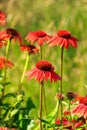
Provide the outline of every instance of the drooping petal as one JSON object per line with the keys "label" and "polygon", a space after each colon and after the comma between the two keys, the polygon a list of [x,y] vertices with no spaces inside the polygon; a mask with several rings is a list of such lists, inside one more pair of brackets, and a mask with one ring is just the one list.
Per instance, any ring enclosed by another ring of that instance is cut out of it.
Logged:
{"label": "drooping petal", "polygon": [[57,80],[61,80],[61,77],[53,71],[51,71],[51,83],[52,81],[57,82]]}
{"label": "drooping petal", "polygon": [[84,113],[84,117],[86,120],[87,117],[87,105]]}
{"label": "drooping petal", "polygon": [[38,80],[40,84],[44,79],[44,72],[40,70],[37,75],[36,78],[36,80]]}
{"label": "drooping petal", "polygon": [[30,71],[26,72],[26,75],[28,75],[28,80],[30,80],[34,78],[36,75],[37,77],[38,71],[39,70],[35,68]]}
{"label": "drooping petal", "polygon": [[84,116],[85,111],[87,110],[86,106],[83,106],[82,110],[81,108],[80,111],[80,117]]}
{"label": "drooping petal", "polygon": [[45,74],[45,79],[47,82],[50,78],[51,81],[51,73],[48,71],[46,71]]}
{"label": "drooping petal", "polygon": [[80,110],[83,106],[83,104],[80,104],[76,106],[72,111],[72,112],[76,114],[77,112],[78,114]]}
{"label": "drooping petal", "polygon": [[43,44],[44,40],[41,38],[39,38],[38,43],[39,47],[40,46]]}
{"label": "drooping petal", "polygon": [[68,40],[69,39],[64,39],[64,47],[67,49],[69,45]]}
{"label": "drooping petal", "polygon": [[77,48],[77,43],[76,45],[77,40],[75,40],[75,39],[71,37],[69,40],[69,43],[75,48]]}

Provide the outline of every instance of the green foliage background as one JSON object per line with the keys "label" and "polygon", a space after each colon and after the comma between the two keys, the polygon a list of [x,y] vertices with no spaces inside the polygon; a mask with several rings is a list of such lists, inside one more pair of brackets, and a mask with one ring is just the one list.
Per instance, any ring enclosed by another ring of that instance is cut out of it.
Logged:
{"label": "green foliage background", "polygon": [[[69,91],[73,91],[82,95],[87,94],[86,88],[87,84],[87,0],[34,0],[0,0],[0,10],[6,11],[7,15],[7,20],[8,24],[4,27],[2,29],[8,28],[10,27],[15,29],[20,32],[24,39],[27,33],[32,31],[41,30],[45,31],[51,35],[53,35],[60,29],[68,29],[74,35],[79,39],[78,46],[77,50],[71,47],[67,50],[65,48],[64,55],[64,68],[63,73],[64,71],[63,78],[63,90],[65,94]],[[13,44],[11,49],[9,57],[14,63],[14,67],[9,73],[8,80],[12,79],[11,80],[11,86],[8,86],[6,90],[12,92],[17,91],[18,88],[17,85],[21,76],[22,70],[23,70],[24,62],[26,58],[26,54],[22,53],[19,48],[17,44]],[[30,81],[29,82],[25,76],[25,82],[24,80],[23,88],[25,92],[25,99],[26,101],[27,97],[32,97],[33,101],[35,104],[37,108],[38,109],[34,110],[34,115],[37,116],[38,115],[39,101],[39,84],[34,80]],[[49,60],[55,66],[55,70],[59,75],[60,73],[60,47],[56,47],[50,48],[46,45],[44,45],[43,53],[44,57],[44,59]],[[54,108],[56,103],[55,98],[56,93],[58,90],[59,84],[60,86],[59,82],[55,84],[54,83],[50,84],[50,82],[45,84],[46,91],[46,95],[48,111],[49,112]],[[28,67],[28,69],[32,68],[37,61],[39,60],[38,55],[36,55],[30,57],[30,63]],[[0,50],[0,55],[4,55],[4,50]]]}

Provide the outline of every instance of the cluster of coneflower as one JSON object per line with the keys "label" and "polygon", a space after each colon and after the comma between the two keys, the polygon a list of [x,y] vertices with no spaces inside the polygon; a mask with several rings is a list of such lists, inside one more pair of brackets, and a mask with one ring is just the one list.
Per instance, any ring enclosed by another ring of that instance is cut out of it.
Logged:
{"label": "cluster of coneflower", "polygon": [[[3,104],[3,102],[5,94],[5,88],[7,71],[8,67],[12,67],[14,65],[13,64],[8,58],[10,48],[12,40],[13,40],[14,43],[17,42],[19,43],[19,46],[22,51],[27,51],[27,55],[28,54],[26,58],[25,64],[22,75],[20,80],[18,93],[20,93],[21,89],[22,89],[22,85],[24,78],[25,75],[28,76],[28,80],[32,80],[34,77],[36,81],[37,80],[40,86],[40,113],[39,117],[40,121],[40,130],[44,129],[43,128],[43,124],[42,119],[43,119],[42,108],[43,100],[45,105],[44,104],[45,111],[46,113],[46,106],[45,91],[44,82],[48,82],[46,81],[50,80],[50,82],[55,82],[60,81],[60,91],[58,95],[57,93],[58,103],[58,108],[56,114],[55,120],[54,122],[55,126],[55,130],[58,129],[66,129],[73,130],[80,127],[84,130],[86,129],[87,125],[86,121],[87,117],[87,97],[82,97],[77,95],[72,92],[67,93],[67,95],[69,102],[69,107],[65,110],[64,111],[62,103],[64,99],[62,83],[63,83],[63,63],[64,51],[65,47],[68,51],[70,45],[75,48],[77,48],[77,44],[78,40],[76,37],[72,36],[70,32],[67,30],[60,30],[53,36],[51,36],[45,32],[40,30],[39,31],[31,32],[28,33],[25,39],[29,44],[23,44],[23,40],[19,32],[11,28],[8,28],[8,29],[0,31],[0,48],[2,48],[4,44],[6,47],[6,53],[5,57],[0,57],[0,70],[2,70],[4,71],[4,75],[1,93],[0,98],[1,103],[0,104]],[[44,59],[43,58],[42,50],[43,46],[43,44],[48,44],[49,47],[57,46],[58,48],[60,45],[61,51],[61,71],[60,75],[55,72],[55,69],[51,62]],[[35,54],[39,52],[40,54],[40,61],[37,62],[34,68],[27,70],[28,62],[29,64],[29,58],[30,54]],[[5,25],[6,23],[6,15],[4,12],[0,11],[0,23],[1,25]],[[37,44],[38,47],[34,46],[34,44]],[[75,119],[74,118],[75,116],[79,117]],[[0,112],[2,112],[2,109],[0,109]],[[59,107],[60,109],[60,114],[59,111]],[[73,106],[75,107],[71,107],[72,106]]]}

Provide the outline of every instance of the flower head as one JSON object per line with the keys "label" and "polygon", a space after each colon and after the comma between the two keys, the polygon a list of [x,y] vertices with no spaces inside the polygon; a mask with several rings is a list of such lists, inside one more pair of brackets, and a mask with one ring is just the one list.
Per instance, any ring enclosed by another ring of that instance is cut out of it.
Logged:
{"label": "flower head", "polygon": [[67,94],[67,98],[70,100],[74,99],[76,96],[76,94],[72,92],[68,92]]}
{"label": "flower head", "polygon": [[51,41],[50,39],[48,43],[50,43],[50,46],[53,46],[60,45],[60,47],[64,47],[68,49],[70,43],[72,47],[73,46],[75,49],[77,47],[77,43],[76,42],[78,41],[76,37],[72,36],[70,32],[66,30],[59,30],[57,34],[52,38],[51,37]]}
{"label": "flower head", "polygon": [[5,13],[1,11],[0,12],[0,23],[1,25],[5,25],[6,23],[6,17],[7,17]]}
{"label": "flower head", "polygon": [[59,93],[56,93],[56,98],[59,100],[63,100],[64,99],[64,95]]}
{"label": "flower head", "polygon": [[46,43],[49,39],[50,41],[51,36],[42,31],[35,31],[37,32],[32,32],[28,33],[25,39],[28,41],[32,42],[30,43],[32,44],[37,41],[39,46],[43,45],[45,41]]}
{"label": "flower head", "polygon": [[20,45],[20,49],[23,51],[26,51],[30,54],[35,54],[40,50],[38,48],[33,45]]}
{"label": "flower head", "polygon": [[78,117],[82,117],[87,118],[87,96],[85,97],[80,98],[79,103],[72,111],[72,113],[75,113],[73,114],[80,116]]}
{"label": "flower head", "polygon": [[28,79],[30,80],[34,78],[39,81],[40,84],[43,80],[44,80],[48,81],[49,79],[52,83],[53,81],[56,82],[57,80],[61,80],[60,76],[54,72],[54,68],[50,62],[42,60],[43,61],[40,61],[37,63],[35,68],[27,72],[26,75],[28,75]]}
{"label": "flower head", "polygon": [[14,39],[14,43],[15,41],[16,43],[17,39],[20,44],[22,43],[22,39],[20,35],[20,33],[15,30],[11,28],[7,28],[9,29],[6,29],[6,33],[10,35],[10,39]]}
{"label": "flower head", "polygon": [[[4,68],[6,65],[6,59],[4,57],[0,57],[0,70]],[[7,62],[7,66],[11,68],[13,65],[13,63],[12,62],[8,60]]]}
{"label": "flower head", "polygon": [[16,43],[17,39],[20,44],[22,43],[22,39],[20,35],[16,30],[10,28],[8,29],[4,30],[6,31],[0,31],[0,47],[1,49],[2,45],[6,45],[8,40],[11,39],[9,40],[14,39],[14,43],[15,41]]}

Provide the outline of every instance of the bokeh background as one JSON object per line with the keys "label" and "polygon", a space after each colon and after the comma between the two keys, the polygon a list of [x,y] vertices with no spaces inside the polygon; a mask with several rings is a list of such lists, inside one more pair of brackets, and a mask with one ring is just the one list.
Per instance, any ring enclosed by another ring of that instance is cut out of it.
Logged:
{"label": "bokeh background", "polygon": [[[78,48],[75,49],[71,47],[70,48],[66,50],[65,48],[64,53],[64,59],[63,80],[63,91],[65,95],[68,91],[73,91],[81,95],[86,95],[87,93],[87,0],[34,0],[0,0],[0,10],[5,11],[7,15],[7,24],[5,27],[1,27],[0,26],[1,30],[8,28],[12,28],[16,29],[24,39],[27,34],[27,33],[33,31],[42,30],[46,32],[51,35],[55,35],[56,32],[60,29],[65,29],[69,30],[72,34],[78,38]],[[14,65],[13,69],[10,70],[8,77],[8,81],[11,81],[11,85],[10,85],[6,88],[7,92],[13,92],[18,90],[18,86],[17,86],[21,76],[24,65],[24,64],[26,57],[26,53],[21,52],[19,48],[18,44],[13,44],[10,50],[9,57],[12,61],[13,61]],[[39,107],[39,85],[35,80],[29,81],[28,81],[26,76],[23,85],[23,89],[25,92],[25,99],[26,101],[28,97],[31,97],[36,107],[36,108],[33,112],[32,116],[35,117],[38,115]],[[60,47],[57,47],[49,48],[48,45],[44,45],[43,54],[44,59],[48,60],[55,66],[55,70],[59,75],[60,73]],[[45,83],[47,105],[48,111],[49,114],[55,107],[56,103],[55,98],[56,92],[58,92],[59,87],[60,83],[53,83],[47,82],[49,83]],[[39,58],[38,54],[35,55],[30,57],[30,63],[28,67],[28,69],[32,68],[39,59]],[[0,53],[1,57],[5,53],[3,49],[1,49]],[[26,43],[26,41],[23,42]]]}

